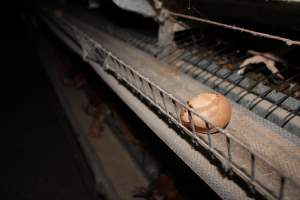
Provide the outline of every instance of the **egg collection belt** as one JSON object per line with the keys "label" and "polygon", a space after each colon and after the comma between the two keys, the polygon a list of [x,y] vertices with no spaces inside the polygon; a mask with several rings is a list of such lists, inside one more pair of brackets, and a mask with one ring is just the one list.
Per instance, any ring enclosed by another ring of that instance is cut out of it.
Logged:
{"label": "egg collection belt", "polygon": [[[298,152],[298,144],[285,151],[295,153],[295,155],[283,156],[282,161],[278,153],[279,163],[275,163],[276,159],[264,152],[272,152],[279,147],[271,145],[269,150],[258,138],[257,144],[245,143],[238,133],[233,133],[233,130],[240,133],[247,130],[222,129],[214,125],[207,119],[197,113],[173,93],[166,90],[157,82],[145,75],[98,41],[96,37],[91,36],[94,30],[86,25],[74,25],[71,17],[56,17],[49,13],[41,15],[43,19],[54,32],[72,48],[79,49],[84,60],[96,66],[100,66],[104,72],[112,76],[127,88],[143,102],[153,109],[157,116],[165,118],[167,123],[172,127],[196,149],[203,148],[211,159],[220,164],[224,172],[228,178],[236,176],[246,184],[250,195],[260,195],[268,199],[296,199],[300,193],[298,176],[293,176],[298,174]],[[168,64],[175,65],[186,74],[191,74],[196,79],[208,85],[227,96],[237,88],[243,88],[245,92],[240,89],[238,102],[242,102],[246,92],[255,93],[251,90],[260,84],[242,87],[246,77],[230,77],[237,76],[234,72],[228,70],[224,72],[222,68],[212,64],[217,56],[225,52],[227,56],[236,54],[227,50],[232,48],[214,41],[209,41],[203,36],[197,36],[197,41],[192,43],[185,32],[177,37],[177,49],[170,51],[167,55],[159,56],[162,51],[155,43],[155,39],[120,29],[115,29],[106,23],[102,28],[126,42],[142,49],[149,54]],[[207,128],[206,134],[197,134],[193,121],[194,115],[205,121]],[[250,103],[252,109],[262,101],[272,101],[266,98],[274,89],[266,88],[265,93],[256,96],[252,103]],[[199,47],[204,49],[211,48],[215,50],[212,54],[198,59],[194,58],[195,52]],[[181,109],[186,109],[191,123],[191,129],[186,128],[182,123],[179,115]],[[284,127],[299,115],[299,105],[295,111],[289,111],[282,126]],[[280,103],[274,104],[268,109],[268,117],[280,108],[286,110],[281,98]],[[222,80],[212,85],[213,75]],[[220,132],[216,136],[209,133],[212,128]],[[266,129],[272,126],[269,122],[263,120],[258,122],[268,125]],[[233,114],[241,112],[244,108],[237,107]],[[285,100],[292,97],[282,93]],[[220,86],[226,82],[227,90]],[[240,55],[236,60],[240,60],[246,55]],[[204,79],[199,79],[202,75],[206,75]]]}

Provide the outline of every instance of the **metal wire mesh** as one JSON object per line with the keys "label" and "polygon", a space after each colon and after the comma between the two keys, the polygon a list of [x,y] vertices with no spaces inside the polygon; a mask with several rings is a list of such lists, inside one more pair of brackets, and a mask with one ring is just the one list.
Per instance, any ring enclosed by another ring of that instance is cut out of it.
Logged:
{"label": "metal wire mesh", "polygon": [[[189,75],[240,104],[264,118],[286,129],[292,133],[299,135],[300,128],[299,124],[300,116],[300,85],[297,81],[300,75],[299,71],[300,67],[283,62],[277,73],[266,73],[266,67],[262,65],[257,67],[253,70],[246,71],[242,76],[236,72],[245,67],[240,68],[241,62],[251,56],[247,50],[202,34],[195,30],[188,30],[177,33],[175,39],[177,47],[175,48],[171,46],[163,47],[159,47],[155,38],[148,37],[133,30],[122,28],[119,30],[123,34],[116,34],[113,30],[117,28],[113,24],[109,24],[101,28],[118,38],[139,48],[167,63],[171,65],[176,65],[184,73]],[[276,75],[289,72],[285,80],[277,80]],[[162,54],[164,51],[169,53]]]}
{"label": "metal wire mesh", "polygon": [[[263,156],[253,151],[246,145],[239,141],[236,137],[226,130],[218,127],[213,124],[207,119],[199,114],[173,95],[169,93],[120,59],[114,55],[90,37],[76,27],[62,19],[55,19],[65,31],[81,44],[84,60],[91,61],[98,63],[108,72],[114,75],[114,77],[137,93],[139,97],[148,102],[159,111],[160,114],[168,118],[170,122],[177,126],[179,131],[189,136],[195,148],[199,146],[203,147],[209,152],[211,156],[217,159],[222,163],[225,170],[229,172],[233,172],[247,182],[250,188],[263,194],[269,199],[283,199],[286,191],[292,192],[299,191],[299,186],[294,180],[279,169],[270,161]],[[197,134],[193,118],[200,118],[205,122],[208,130],[205,134]],[[223,138],[223,145],[217,146],[214,142],[214,138],[209,130],[216,129],[219,133],[219,138]],[[187,110],[190,123],[188,127],[183,124],[180,118],[180,111],[183,109]],[[245,156],[248,161],[244,166],[240,166],[239,158],[235,156],[237,151]],[[273,172],[265,177],[264,172]],[[271,175],[272,183],[269,183]]]}

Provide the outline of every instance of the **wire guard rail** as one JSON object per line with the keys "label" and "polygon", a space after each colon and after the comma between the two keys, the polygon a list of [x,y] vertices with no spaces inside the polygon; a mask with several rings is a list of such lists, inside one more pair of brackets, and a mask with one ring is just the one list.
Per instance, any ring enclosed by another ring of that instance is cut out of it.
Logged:
{"label": "wire guard rail", "polygon": [[[54,22],[71,37],[80,44],[83,54],[83,59],[89,62],[98,63],[105,71],[110,73],[118,80],[131,88],[138,96],[147,101],[153,106],[173,124],[177,126],[179,133],[188,135],[191,140],[194,147],[200,146],[209,152],[213,159],[219,160],[224,168],[226,172],[233,172],[245,181],[253,192],[257,191],[268,199],[285,199],[285,195],[287,190],[298,195],[299,189],[299,185],[294,179],[284,173],[263,156],[253,151],[225,129],[220,128],[209,122],[209,120],[200,115],[186,104],[153,82],[116,56],[97,42],[73,25],[61,18],[44,16]],[[266,168],[270,169],[276,178],[277,183],[271,185],[259,180],[258,163]],[[247,153],[249,162],[248,170],[238,165],[240,164],[235,160],[233,150],[234,148],[238,148]],[[226,148],[222,151],[214,146],[214,136],[208,131],[214,128],[223,136]],[[193,120],[196,116],[204,121],[208,129],[207,134],[196,134],[195,127]],[[186,128],[182,123],[180,117],[180,110],[185,108],[188,112],[191,129]]]}

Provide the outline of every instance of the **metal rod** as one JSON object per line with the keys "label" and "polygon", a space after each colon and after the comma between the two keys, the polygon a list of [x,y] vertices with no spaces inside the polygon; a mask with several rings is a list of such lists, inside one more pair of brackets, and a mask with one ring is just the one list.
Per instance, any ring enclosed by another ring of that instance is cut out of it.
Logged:
{"label": "metal rod", "polygon": [[287,38],[279,36],[261,32],[256,31],[244,28],[239,27],[234,25],[230,25],[218,22],[211,20],[206,19],[198,17],[191,16],[175,12],[169,11],[169,14],[174,16],[188,19],[198,21],[205,23],[230,29],[248,33],[253,34],[251,35],[262,37],[271,39],[285,42],[288,45],[300,45],[300,41]]}
{"label": "metal rod", "polygon": [[294,118],[298,113],[299,115],[300,109],[300,105],[297,109],[290,113],[284,118],[282,123],[281,126],[282,127],[286,126],[288,122]]}
{"label": "metal rod", "polygon": [[251,163],[251,181],[254,181],[255,179],[255,157],[253,153],[251,152],[250,151]]}
{"label": "metal rod", "polygon": [[174,110],[176,114],[177,119],[180,124],[182,124],[180,116],[180,108],[178,108],[178,105],[174,99],[172,99],[172,102],[174,106]]}
{"label": "metal rod", "polygon": [[159,91],[163,104],[165,110],[168,114],[167,105],[166,107],[165,97],[162,91]]}
{"label": "metal rod", "polygon": [[230,138],[226,135],[225,134],[226,139],[227,153],[228,167],[232,168],[231,167],[232,159],[231,146],[231,142]]}
{"label": "metal rod", "polygon": [[207,129],[207,133],[206,131],[208,139],[208,144],[211,149],[212,147],[212,143],[211,134],[211,130],[210,125],[206,122],[205,121],[205,125]]}
{"label": "metal rod", "polygon": [[193,135],[196,136],[196,132],[194,123],[192,115],[192,113],[189,109],[188,111],[188,116],[189,120]]}
{"label": "metal rod", "polygon": [[151,84],[148,82],[148,85],[150,89],[151,95],[152,93],[152,98],[155,104],[156,102],[156,98],[155,97],[154,90]]}
{"label": "metal rod", "polygon": [[280,186],[279,191],[278,200],[282,200],[284,196],[284,190],[285,186],[284,188],[286,182],[286,178],[285,177],[281,177],[280,182]]}
{"label": "metal rod", "polygon": [[[288,69],[288,67],[283,68],[280,72],[279,72],[272,74],[269,75],[259,79],[255,81],[256,82],[248,87],[245,87],[245,88],[247,91],[247,93],[240,96],[236,101],[238,102],[244,97],[250,93],[256,94],[252,91],[256,86],[257,86],[264,81],[268,79],[272,76],[283,72],[284,71]],[[238,96],[243,92],[241,92],[236,95]]]}

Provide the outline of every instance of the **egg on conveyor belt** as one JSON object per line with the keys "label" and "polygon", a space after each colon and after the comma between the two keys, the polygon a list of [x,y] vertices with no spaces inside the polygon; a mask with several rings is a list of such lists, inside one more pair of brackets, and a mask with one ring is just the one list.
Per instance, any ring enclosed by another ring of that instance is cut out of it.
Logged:
{"label": "egg on conveyor belt", "polygon": [[[199,115],[203,117],[216,127],[223,128],[229,123],[231,116],[232,110],[231,106],[229,102],[223,95],[216,93],[202,93],[188,100],[187,105],[195,111]],[[217,130],[211,126],[212,125],[207,126],[204,120],[192,113],[192,120],[193,120],[196,132],[205,133],[209,130],[211,134],[217,132]],[[182,108],[180,113],[180,117],[183,125],[191,130],[191,125],[188,112],[186,108]]]}

